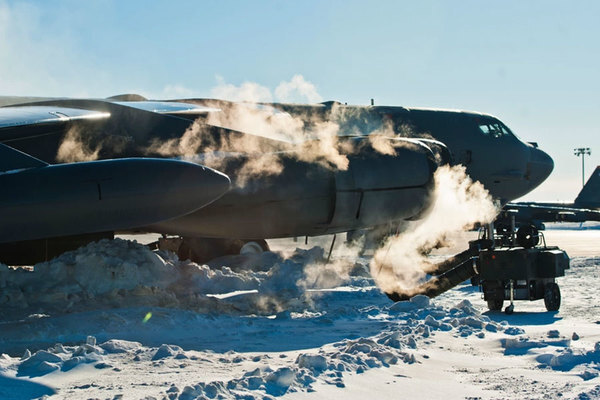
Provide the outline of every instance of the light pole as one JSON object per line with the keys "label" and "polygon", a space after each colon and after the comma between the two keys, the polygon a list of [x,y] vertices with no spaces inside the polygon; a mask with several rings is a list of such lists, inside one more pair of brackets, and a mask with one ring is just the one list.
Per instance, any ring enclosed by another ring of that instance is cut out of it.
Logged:
{"label": "light pole", "polygon": [[590,148],[586,148],[580,147],[582,148],[575,148],[574,151],[574,155],[583,157],[582,158],[582,186],[586,185],[585,184],[584,160],[586,154],[587,155],[591,155],[591,150]]}

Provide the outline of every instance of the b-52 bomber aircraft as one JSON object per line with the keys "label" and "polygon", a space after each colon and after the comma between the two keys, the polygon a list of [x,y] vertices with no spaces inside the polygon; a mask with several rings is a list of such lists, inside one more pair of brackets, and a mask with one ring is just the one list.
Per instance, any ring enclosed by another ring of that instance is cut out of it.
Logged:
{"label": "b-52 bomber aircraft", "polygon": [[504,206],[503,211],[497,219],[495,224],[497,229],[501,231],[507,229],[511,226],[511,216],[515,216],[515,226],[518,227],[526,225],[532,225],[541,230],[545,229],[544,222],[573,222],[580,223],[588,221],[600,221],[600,166],[597,166],[595,170],[586,183],[576,198],[572,203],[548,202],[521,202],[509,203]]}
{"label": "b-52 bomber aircraft", "polygon": [[[150,232],[177,236],[173,242],[180,256],[202,261],[209,257],[238,252],[248,244],[266,249],[265,239],[329,234],[377,227],[392,222],[420,219],[432,205],[433,172],[442,164],[463,165],[472,179],[481,182],[502,205],[533,190],[553,171],[553,160],[536,145],[519,140],[499,119],[483,113],[382,106],[349,106],[334,102],[310,105],[236,103],[209,99],[150,101],[136,95],[123,95],[105,99],[0,98],[0,255],[0,262],[11,265],[33,264],[102,237],[112,238],[115,232]],[[274,126],[283,127],[276,132],[270,132]],[[298,137],[287,131],[302,132]],[[329,129],[334,135],[321,135]]]}

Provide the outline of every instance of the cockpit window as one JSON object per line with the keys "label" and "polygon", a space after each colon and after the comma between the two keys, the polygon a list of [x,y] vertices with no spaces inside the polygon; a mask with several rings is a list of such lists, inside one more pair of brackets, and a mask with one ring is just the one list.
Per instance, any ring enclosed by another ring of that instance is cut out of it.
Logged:
{"label": "cockpit window", "polygon": [[491,121],[487,122],[479,122],[479,128],[484,135],[494,138],[498,138],[511,135],[511,133],[509,129],[501,123],[496,121]]}

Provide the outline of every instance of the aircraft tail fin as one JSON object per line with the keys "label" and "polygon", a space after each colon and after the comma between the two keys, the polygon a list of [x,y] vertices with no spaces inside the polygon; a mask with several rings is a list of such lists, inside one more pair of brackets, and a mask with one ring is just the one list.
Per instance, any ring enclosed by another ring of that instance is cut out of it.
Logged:
{"label": "aircraft tail fin", "polygon": [[584,186],[579,194],[576,199],[574,203],[576,207],[587,208],[600,208],[600,166],[597,166],[595,170]]}
{"label": "aircraft tail fin", "polygon": [[0,173],[17,170],[43,167],[49,164],[20,151],[19,151],[0,143]]}

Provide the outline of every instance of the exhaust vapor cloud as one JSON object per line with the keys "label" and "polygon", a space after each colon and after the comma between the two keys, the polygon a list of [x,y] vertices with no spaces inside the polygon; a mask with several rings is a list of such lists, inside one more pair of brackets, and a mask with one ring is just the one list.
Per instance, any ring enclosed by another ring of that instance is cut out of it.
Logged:
{"label": "exhaust vapor cloud", "polygon": [[305,80],[303,75],[295,74],[289,82],[281,82],[275,90],[275,96],[278,101],[287,103],[302,102],[305,100],[309,103],[318,103],[324,101],[318,93],[315,85]]}
{"label": "exhaust vapor cloud", "polygon": [[216,77],[218,83],[216,87],[212,88],[210,92],[211,97],[214,98],[238,102],[272,102],[273,98],[270,89],[255,82],[245,82],[238,86],[228,83],[226,83],[224,78],[220,76]]}
{"label": "exhaust vapor cloud", "polygon": [[73,162],[92,161],[97,160],[101,147],[99,146],[93,146],[85,141],[80,129],[75,128],[71,128],[66,133],[58,149],[56,157],[57,161],[66,163]]}
{"label": "exhaust vapor cloud", "polygon": [[[361,125],[362,129],[354,127],[357,120],[369,120],[370,114],[362,110],[342,110],[334,105],[328,110],[307,111],[296,116],[261,103],[271,101],[274,97],[268,88],[252,82],[245,82],[238,86],[226,83],[223,78],[218,77],[219,85],[210,92],[219,99],[239,102],[233,103],[218,100],[201,102],[206,106],[217,108],[222,111],[209,113],[205,120],[195,122],[182,137],[164,142],[156,141],[149,146],[146,153],[156,153],[166,156],[181,156],[219,170],[229,161],[224,155],[244,155],[245,160],[242,166],[235,171],[236,186],[244,186],[249,178],[280,174],[284,169],[280,158],[285,157],[319,165],[334,170],[347,170],[349,163],[347,156],[366,144],[340,139],[340,124],[344,124],[344,135],[362,135],[373,133],[368,142],[375,150],[383,154],[394,155],[396,147],[407,144],[390,141],[386,136],[395,136],[391,121],[370,124],[366,121]],[[322,100],[314,85],[296,74],[289,82],[282,82],[275,90],[275,98],[280,101],[301,98],[310,101]],[[213,126],[245,133],[241,135],[212,135],[208,132]]]}
{"label": "exhaust vapor cloud", "polygon": [[442,243],[449,234],[471,228],[477,223],[489,223],[497,216],[498,208],[485,188],[478,182],[473,182],[467,175],[463,166],[440,166],[435,174],[434,202],[432,208],[424,218],[411,224],[398,235],[390,237],[375,253],[370,265],[371,274],[382,291],[389,293],[416,294],[412,291],[426,280],[427,269],[432,266],[427,260],[426,253]]}
{"label": "exhaust vapor cloud", "polygon": [[[247,161],[241,169],[239,182],[243,183],[247,177],[282,173],[282,168],[277,151],[283,150],[286,145],[292,144],[299,145],[290,156],[302,161],[315,162],[334,169],[346,169],[348,165],[346,154],[351,150],[346,143],[340,143],[338,136],[339,126],[335,123],[319,119],[304,120],[266,105],[256,104],[261,102],[272,101],[273,96],[268,88],[252,82],[246,82],[238,86],[226,83],[222,78],[218,77],[218,85],[210,91],[213,96],[243,103],[230,103],[216,102],[214,106],[223,111],[210,113],[206,120],[195,121],[180,138],[163,141],[153,141],[145,150],[146,154],[158,154],[168,157],[183,157],[191,159],[200,154],[208,166],[219,168],[223,153],[239,153],[248,155]],[[105,141],[91,146],[87,137],[79,130],[71,130],[65,136],[58,150],[57,159],[63,162],[90,161],[97,159],[101,150],[112,144]],[[312,83],[308,82],[300,75],[296,75],[288,82],[283,82],[275,89],[277,99],[305,98],[310,101],[316,101],[321,99]],[[210,135],[211,125],[246,133],[242,135]],[[267,142],[261,138],[267,138],[282,142],[282,148],[277,148],[277,142]]]}
{"label": "exhaust vapor cloud", "polygon": [[[221,109],[221,112],[212,112],[192,124],[181,137],[164,141],[154,140],[143,150],[145,154],[184,158],[201,163],[216,169],[221,169],[235,158],[245,160],[235,171],[235,185],[242,187],[253,177],[277,175],[283,171],[282,156],[310,163],[314,163],[333,170],[347,170],[349,163],[347,156],[368,144],[376,151],[388,155],[393,155],[397,146],[405,146],[406,143],[389,140],[390,137],[405,136],[412,132],[394,132],[392,121],[376,119],[368,110],[340,108],[336,103],[325,109],[316,108],[294,115],[262,103],[275,99],[286,101],[299,100],[313,102],[322,100],[315,86],[300,75],[294,75],[290,81],[280,83],[275,90],[275,95],[266,87],[253,82],[245,82],[238,86],[227,83],[222,77],[217,77],[218,85],[211,90],[211,96],[237,102],[233,103],[216,100],[201,101],[203,105]],[[81,130],[72,130],[67,133],[58,151],[57,160],[64,162],[87,161],[95,160],[103,149],[118,151],[122,144],[106,139],[89,139]],[[340,139],[341,135],[368,135],[368,140],[356,141]],[[214,134],[214,127],[219,127],[237,132]]]}

